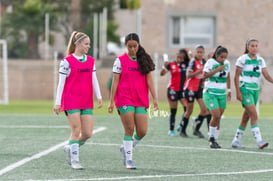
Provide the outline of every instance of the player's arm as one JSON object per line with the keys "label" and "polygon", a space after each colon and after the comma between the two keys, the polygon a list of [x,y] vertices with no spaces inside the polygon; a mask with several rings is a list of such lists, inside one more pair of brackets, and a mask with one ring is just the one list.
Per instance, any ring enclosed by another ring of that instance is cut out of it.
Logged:
{"label": "player's arm", "polygon": [[186,78],[192,78],[199,74],[203,71],[203,67],[200,69],[196,71],[194,71],[195,64],[195,60],[193,59],[192,59],[189,64],[189,66],[187,70],[186,76],[188,77]]}
{"label": "player's arm", "polygon": [[228,73],[227,80],[227,100],[230,101],[231,99],[231,84],[230,81],[231,83],[230,78],[230,73]]}
{"label": "player's arm", "polygon": [[242,96],[240,91],[239,80],[240,75],[242,71],[242,68],[238,66],[236,66],[235,74],[234,78],[234,82],[235,86],[237,99],[240,101],[242,101]]}
{"label": "player's arm", "polygon": [[57,88],[56,98],[54,108],[54,112],[58,115],[61,110],[61,100],[64,88],[64,87],[66,80],[66,79],[70,72],[70,68],[69,64],[66,60],[62,60],[60,64],[59,73],[59,80]]}
{"label": "player's arm", "polygon": [[119,59],[117,58],[114,63],[113,68],[113,76],[111,89],[110,94],[110,100],[108,108],[108,112],[111,113],[113,112],[114,104],[114,99],[117,91],[118,83],[119,85],[120,75],[122,71],[121,63]]}
{"label": "player's arm", "polygon": [[214,70],[212,71],[204,71],[203,76],[204,79],[208,78],[212,76],[218,72],[222,72],[220,71],[224,70],[224,65],[222,65],[218,67]]}
{"label": "player's arm", "polygon": [[98,81],[96,74],[96,68],[94,64],[92,75],[92,85],[96,95],[98,103],[98,107],[101,108],[103,104],[101,93]]}
{"label": "player's arm", "polygon": [[157,97],[155,91],[154,83],[152,75],[152,71],[150,71],[147,75],[147,83],[153,99],[154,109],[155,111],[158,110],[158,104]]}
{"label": "player's arm", "polygon": [[163,66],[162,67],[161,71],[160,72],[160,76],[164,76],[168,71],[169,69],[170,71],[170,63],[165,61]]}
{"label": "player's arm", "polygon": [[263,68],[262,71],[262,73],[266,80],[272,83],[273,83],[273,79],[272,78],[269,74],[267,70],[267,68]]}

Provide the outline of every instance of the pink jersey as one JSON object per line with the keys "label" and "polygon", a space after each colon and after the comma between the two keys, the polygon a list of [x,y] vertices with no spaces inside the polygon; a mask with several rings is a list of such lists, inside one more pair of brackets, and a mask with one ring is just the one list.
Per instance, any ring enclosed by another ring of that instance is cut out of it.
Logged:
{"label": "pink jersey", "polygon": [[142,75],[139,70],[138,62],[130,59],[126,53],[118,57],[121,63],[122,72],[121,72],[118,86],[115,98],[115,103],[116,107],[127,106],[144,107],[148,108],[149,106],[149,99],[148,90],[147,77],[146,75]]}
{"label": "pink jersey", "polygon": [[62,111],[66,110],[81,109],[93,109],[93,96],[92,77],[94,62],[94,58],[87,56],[86,55],[87,59],[85,62],[81,62],[76,59],[73,55],[70,55],[64,58],[68,61],[71,71],[69,75],[66,79],[66,80],[62,96],[61,107]]}

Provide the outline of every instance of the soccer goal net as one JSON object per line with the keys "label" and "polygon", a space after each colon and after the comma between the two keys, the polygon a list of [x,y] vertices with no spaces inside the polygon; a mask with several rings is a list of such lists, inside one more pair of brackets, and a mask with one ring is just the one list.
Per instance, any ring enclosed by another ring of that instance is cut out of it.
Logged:
{"label": "soccer goal net", "polygon": [[7,44],[6,40],[0,39],[0,104],[7,104],[9,103],[8,92],[8,71],[7,54]]}

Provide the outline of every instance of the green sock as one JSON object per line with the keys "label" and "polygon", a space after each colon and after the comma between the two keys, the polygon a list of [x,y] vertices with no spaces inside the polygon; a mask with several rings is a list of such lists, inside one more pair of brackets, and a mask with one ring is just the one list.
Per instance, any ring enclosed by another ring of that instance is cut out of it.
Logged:
{"label": "green sock", "polygon": [[80,144],[79,140],[69,140],[69,145],[76,144]]}
{"label": "green sock", "polygon": [[83,142],[79,141],[79,146],[81,146],[85,144],[85,142]]}

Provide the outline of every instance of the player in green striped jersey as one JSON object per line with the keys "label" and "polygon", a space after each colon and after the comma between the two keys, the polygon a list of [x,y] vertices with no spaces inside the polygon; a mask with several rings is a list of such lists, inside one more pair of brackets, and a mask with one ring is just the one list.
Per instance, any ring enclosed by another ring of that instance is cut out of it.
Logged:
{"label": "player in green striped jersey", "polygon": [[262,57],[258,55],[258,40],[254,39],[249,39],[246,43],[245,55],[240,56],[237,60],[236,64],[235,79],[234,77],[236,92],[237,100],[241,101],[244,108],[244,111],[239,125],[234,138],[232,142],[232,148],[242,148],[241,139],[243,135],[250,118],[251,131],[256,141],[258,148],[262,149],[268,145],[268,143],[263,141],[260,130],[257,123],[258,117],[257,112],[255,107],[259,97],[261,76],[263,75],[267,81],[273,83],[273,79],[269,74],[267,70],[265,61]]}
{"label": "player in green striped jersey", "polygon": [[228,54],[228,50],[222,46],[218,46],[215,51],[212,58],[207,61],[204,67],[204,72],[205,86],[203,92],[203,98],[206,106],[209,110],[212,116],[210,123],[209,130],[209,143],[211,148],[221,148],[217,141],[219,135],[220,121],[222,115],[226,107],[226,101],[228,97],[229,101],[231,97],[230,84],[230,62],[226,59]]}

